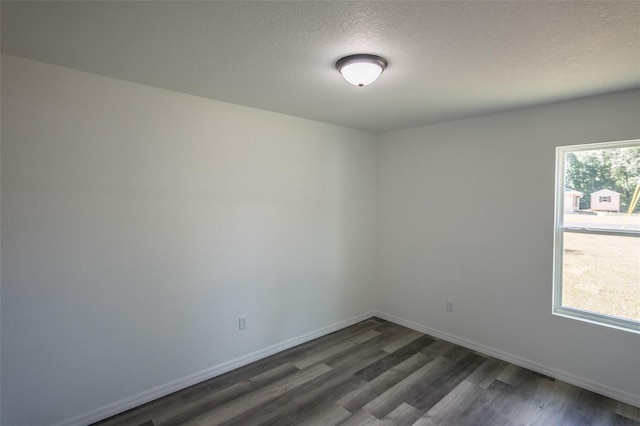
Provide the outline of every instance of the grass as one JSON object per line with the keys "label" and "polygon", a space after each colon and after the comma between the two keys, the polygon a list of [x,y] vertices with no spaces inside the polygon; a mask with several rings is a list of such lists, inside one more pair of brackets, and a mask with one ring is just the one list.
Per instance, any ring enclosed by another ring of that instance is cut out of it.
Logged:
{"label": "grass", "polygon": [[564,306],[640,321],[640,237],[631,237],[570,233],[566,232],[564,238],[563,293],[562,297]]}

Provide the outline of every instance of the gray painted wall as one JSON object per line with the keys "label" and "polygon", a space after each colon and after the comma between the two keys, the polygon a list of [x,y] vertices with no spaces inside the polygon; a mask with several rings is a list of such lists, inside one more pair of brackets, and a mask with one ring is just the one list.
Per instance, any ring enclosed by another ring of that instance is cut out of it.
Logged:
{"label": "gray painted wall", "polygon": [[[640,138],[640,91],[625,92],[394,132],[380,135],[378,173],[377,310],[523,359],[587,385],[621,395],[640,404],[640,335],[564,318],[552,315],[552,289],[555,146]],[[455,300],[455,313],[446,312],[446,299]]]}
{"label": "gray painted wall", "polygon": [[[2,347],[3,425],[33,425],[62,421],[244,355],[372,310],[371,285],[374,279],[374,200],[375,144],[370,134],[315,122],[190,96],[4,55],[2,66]],[[249,329],[238,332],[238,316],[248,315]]]}

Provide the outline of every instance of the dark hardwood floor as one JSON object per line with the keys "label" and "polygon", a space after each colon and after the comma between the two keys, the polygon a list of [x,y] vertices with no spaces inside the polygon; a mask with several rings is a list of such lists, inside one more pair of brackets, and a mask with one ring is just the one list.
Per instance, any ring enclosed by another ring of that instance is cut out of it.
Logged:
{"label": "dark hardwood floor", "polygon": [[129,425],[159,426],[172,425],[338,425],[347,426],[442,425],[505,426],[516,425],[559,426],[608,425],[615,426],[640,425],[640,409],[464,348],[377,318],[373,318],[350,327],[277,354],[98,423],[102,426]]}

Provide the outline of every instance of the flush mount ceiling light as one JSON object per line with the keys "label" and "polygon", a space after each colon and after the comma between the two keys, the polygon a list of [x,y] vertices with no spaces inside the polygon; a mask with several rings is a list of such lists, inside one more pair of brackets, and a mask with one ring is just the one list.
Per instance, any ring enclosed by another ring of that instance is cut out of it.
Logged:
{"label": "flush mount ceiling light", "polygon": [[338,70],[349,83],[361,87],[368,85],[375,81],[388,65],[388,61],[384,58],[376,55],[366,54],[357,54],[344,57],[340,59],[335,63]]}

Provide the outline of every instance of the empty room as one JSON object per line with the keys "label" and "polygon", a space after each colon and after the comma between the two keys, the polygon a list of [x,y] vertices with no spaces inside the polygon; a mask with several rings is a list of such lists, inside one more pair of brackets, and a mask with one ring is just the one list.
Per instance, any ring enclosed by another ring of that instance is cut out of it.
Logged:
{"label": "empty room", "polygon": [[5,1],[0,2],[2,55],[0,65],[0,422],[3,426],[320,425],[474,425],[640,425],[640,1]]}

